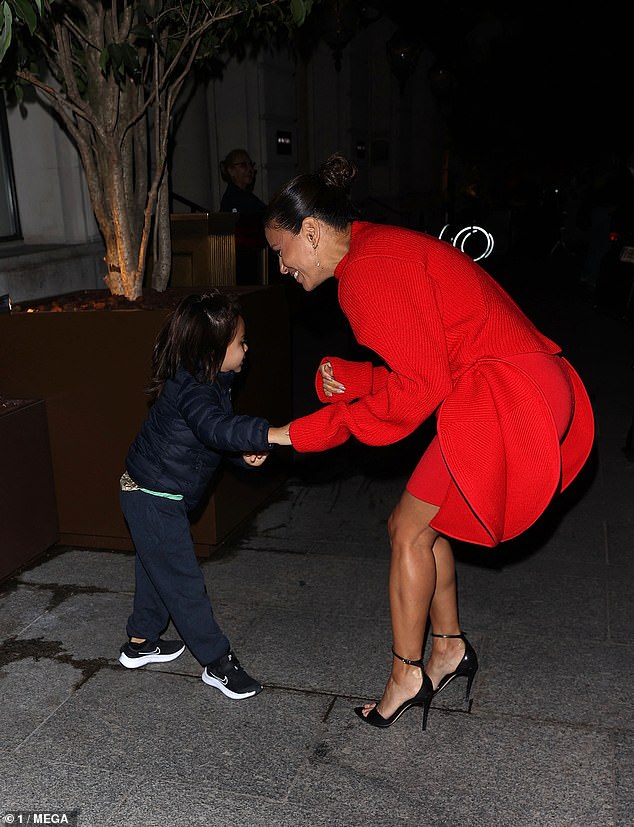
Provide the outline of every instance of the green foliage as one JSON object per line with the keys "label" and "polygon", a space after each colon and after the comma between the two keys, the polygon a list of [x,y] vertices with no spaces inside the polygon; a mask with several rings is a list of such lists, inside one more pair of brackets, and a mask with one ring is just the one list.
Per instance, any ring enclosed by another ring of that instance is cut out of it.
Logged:
{"label": "green foliage", "polygon": [[128,41],[123,43],[108,43],[103,49],[101,53],[99,63],[102,71],[106,76],[110,72],[114,72],[119,80],[123,80],[127,76],[133,79],[138,79],[141,75],[141,68],[138,53]]}
{"label": "green foliage", "polygon": [[42,13],[42,0],[3,0],[0,4],[0,62],[2,62],[13,40],[14,31],[22,25],[26,26],[30,35],[34,34],[38,21]]}
{"label": "green foliage", "polygon": [[8,2],[5,1],[0,8],[0,60],[3,59],[11,42],[12,36],[12,24],[13,18],[11,9]]}
{"label": "green foliage", "polygon": [[37,12],[41,13],[41,2],[36,3],[36,8],[35,10],[29,0],[14,0],[15,10],[17,15],[27,26],[31,34],[34,33],[37,23]]}
{"label": "green foliage", "polygon": [[[120,41],[106,38],[100,45],[99,65],[105,76],[111,75],[119,82],[129,79],[140,83],[144,76],[143,67],[152,48],[158,46],[164,59],[168,62],[178,55],[184,41],[198,43],[197,62],[219,57],[223,53],[244,56],[247,46],[253,50],[273,43],[281,32],[290,32],[303,24],[313,5],[323,0],[167,0],[124,0],[117,3],[119,19],[125,10],[132,8],[135,23]],[[82,27],[81,6],[71,0],[0,0],[0,66],[3,75],[2,84],[6,89],[22,82],[16,75],[17,70],[31,71],[29,65],[47,55],[54,23],[60,24],[76,38]],[[80,88],[83,87],[81,65],[87,43],[78,38],[75,58],[79,61],[76,72]],[[111,0],[101,0],[105,18],[111,15]]]}
{"label": "green foliage", "polygon": [[[240,59],[272,45],[290,41],[290,33],[303,24],[312,7],[323,0],[136,0],[114,0],[118,10],[117,24],[121,25],[125,13],[133,12],[133,24],[124,28],[123,36],[118,38],[108,33],[113,26],[105,27],[102,43],[91,44],[82,36],[84,20],[81,5],[70,0],[0,0],[0,86],[20,100],[27,81],[23,75],[39,76],[38,68],[46,64],[63,88],[66,84],[56,68],[54,26],[61,26],[71,37],[77,85],[82,97],[88,92],[85,69],[85,62],[92,46],[99,49],[99,66],[103,74],[120,84],[130,80],[135,84],[150,83],[154,73],[148,57],[158,43],[164,61],[169,64],[177,57],[185,60],[195,44],[195,65],[218,69],[219,59],[233,55]],[[112,0],[101,0],[104,22],[111,17]]]}

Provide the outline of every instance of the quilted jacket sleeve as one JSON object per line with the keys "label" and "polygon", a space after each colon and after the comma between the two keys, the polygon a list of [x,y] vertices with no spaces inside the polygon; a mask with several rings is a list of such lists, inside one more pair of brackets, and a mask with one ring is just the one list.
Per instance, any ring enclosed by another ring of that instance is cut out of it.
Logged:
{"label": "quilted jacket sleeve", "polygon": [[264,451],[269,449],[268,437],[269,423],[265,418],[234,414],[229,403],[221,404],[212,396],[219,393],[216,385],[191,385],[184,392],[180,400],[180,412],[192,431],[203,444],[218,452],[239,452]]}

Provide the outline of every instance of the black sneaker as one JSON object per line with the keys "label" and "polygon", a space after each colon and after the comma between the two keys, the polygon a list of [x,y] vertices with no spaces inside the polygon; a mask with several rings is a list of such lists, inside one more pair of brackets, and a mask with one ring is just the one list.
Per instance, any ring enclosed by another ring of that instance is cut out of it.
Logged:
{"label": "black sneaker", "polygon": [[185,645],[182,640],[164,641],[160,639],[153,642],[148,641],[138,644],[127,642],[121,647],[119,661],[124,666],[131,669],[138,668],[150,663],[169,662],[180,656],[185,649]]}
{"label": "black sneaker", "polygon": [[244,699],[255,695],[262,691],[262,685],[248,675],[240,665],[238,660],[231,649],[226,655],[206,667],[202,674],[203,682],[218,689],[226,696],[233,699]]}

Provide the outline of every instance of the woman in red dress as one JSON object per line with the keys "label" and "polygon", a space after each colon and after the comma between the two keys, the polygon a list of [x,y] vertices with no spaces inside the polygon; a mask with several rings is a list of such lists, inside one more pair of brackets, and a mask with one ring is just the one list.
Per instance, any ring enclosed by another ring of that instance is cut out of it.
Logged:
{"label": "woman in red dress", "polygon": [[[492,547],[523,532],[537,520],[553,498],[575,478],[590,453],[594,434],[593,415],[584,385],[557,345],[541,333],[497,283],[477,263],[451,245],[418,231],[358,221],[348,194],[356,169],[343,155],[333,155],[316,174],[298,176],[283,187],[269,205],[265,215],[266,236],[284,274],[289,274],[308,292],[330,278],[338,279],[338,300],[358,342],[376,353],[383,364],[352,362],[330,355],[321,360],[315,386],[324,407],[289,424],[289,443],[299,452],[321,451],[338,446],[351,436],[368,445],[388,445],[408,436],[431,415],[436,416],[436,435],[422,456],[388,522],[391,551],[389,592],[393,640],[392,671],[380,702],[355,709],[364,722],[387,728],[410,707],[422,707],[424,729],[431,698],[456,677],[466,678],[467,699],[478,664],[476,653],[460,629],[454,559],[449,538]],[[431,623],[432,649],[426,665],[421,658],[427,622]]]}

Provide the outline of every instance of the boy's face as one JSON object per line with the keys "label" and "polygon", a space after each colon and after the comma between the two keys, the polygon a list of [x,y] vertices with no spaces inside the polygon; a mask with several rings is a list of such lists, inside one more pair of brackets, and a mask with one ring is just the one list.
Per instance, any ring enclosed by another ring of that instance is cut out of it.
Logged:
{"label": "boy's face", "polygon": [[243,318],[239,317],[235,335],[227,348],[224,360],[221,367],[221,371],[225,372],[229,371],[240,372],[248,347],[245,338],[245,324]]}

